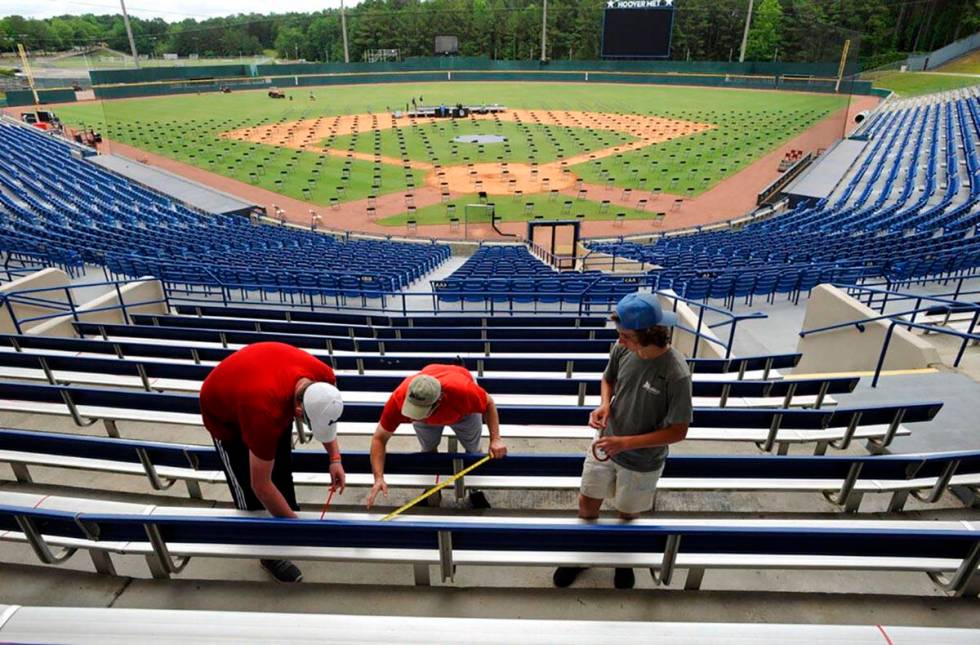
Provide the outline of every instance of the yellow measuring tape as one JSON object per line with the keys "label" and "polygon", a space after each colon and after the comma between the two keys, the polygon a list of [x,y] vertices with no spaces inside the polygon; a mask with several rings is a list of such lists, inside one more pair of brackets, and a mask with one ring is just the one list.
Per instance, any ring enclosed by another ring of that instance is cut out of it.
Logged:
{"label": "yellow measuring tape", "polygon": [[397,516],[446,487],[452,484],[457,480],[490,460],[489,454],[466,468],[455,474],[450,478],[438,484],[394,511],[383,517],[380,521],[387,521]]}

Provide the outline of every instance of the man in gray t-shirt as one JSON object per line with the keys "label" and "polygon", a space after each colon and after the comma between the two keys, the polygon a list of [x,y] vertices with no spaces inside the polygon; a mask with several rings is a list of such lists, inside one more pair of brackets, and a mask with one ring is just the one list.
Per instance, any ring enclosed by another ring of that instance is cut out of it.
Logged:
{"label": "man in gray t-shirt", "polygon": [[[631,519],[652,508],[656,486],[668,452],[668,445],[684,439],[693,416],[691,376],[684,356],[669,345],[670,329],[677,321],[673,312],[664,312],[655,294],[635,293],[626,296],[618,303],[614,319],[619,332],[619,342],[613,347],[601,384],[601,404],[590,414],[590,426],[599,430],[599,437],[587,453],[583,469],[579,502],[579,518],[596,519],[604,499],[610,498],[622,519]],[[583,569],[578,567],[559,567],[554,576],[555,586],[568,587]],[[616,568],[614,585],[618,588],[631,588],[636,580],[631,568]]]}

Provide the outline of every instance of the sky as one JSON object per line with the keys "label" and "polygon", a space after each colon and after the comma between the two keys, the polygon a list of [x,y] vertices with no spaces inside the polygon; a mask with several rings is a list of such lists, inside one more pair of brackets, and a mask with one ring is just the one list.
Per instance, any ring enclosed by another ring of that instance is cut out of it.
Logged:
{"label": "sky", "polygon": [[[339,7],[341,0],[277,0],[273,3],[268,0],[173,0],[126,0],[127,11],[130,15],[148,19],[158,17],[170,22],[191,18],[201,19],[245,13],[266,13],[273,11],[277,13],[318,11],[323,9]],[[118,13],[121,9],[117,0],[5,0],[0,0],[0,16],[19,15],[30,18],[46,18],[61,15],[99,14]],[[348,7],[357,4],[359,0],[345,0]]]}

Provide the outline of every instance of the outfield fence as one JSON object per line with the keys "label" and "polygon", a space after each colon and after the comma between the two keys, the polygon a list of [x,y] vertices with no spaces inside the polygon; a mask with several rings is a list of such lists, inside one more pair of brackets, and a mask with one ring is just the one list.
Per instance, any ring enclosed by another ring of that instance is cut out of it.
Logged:
{"label": "outfield fence", "polygon": [[[501,61],[472,57],[432,57],[373,63],[313,63],[273,65],[230,64],[226,65],[110,70],[93,70],[89,72],[96,98],[109,99],[218,91],[223,87],[239,90],[273,87],[304,87],[345,84],[463,81],[584,82],[683,85],[859,94],[872,94],[871,81],[856,80],[857,64],[848,64],[841,88],[837,89],[837,63],[707,62],[663,61]],[[13,91],[8,99],[10,106],[33,104],[31,92]],[[72,102],[75,96],[42,93],[41,103]]]}

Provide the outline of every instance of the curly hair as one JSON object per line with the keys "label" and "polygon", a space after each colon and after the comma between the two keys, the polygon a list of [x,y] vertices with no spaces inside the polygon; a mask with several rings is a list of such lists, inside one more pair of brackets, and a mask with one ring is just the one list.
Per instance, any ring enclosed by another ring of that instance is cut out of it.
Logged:
{"label": "curly hair", "polygon": [[[637,340],[641,346],[649,346],[653,345],[663,349],[670,343],[672,334],[672,328],[664,326],[655,326],[646,329],[636,330]],[[611,318],[613,322],[618,324],[619,318],[617,314],[612,314]]]}

